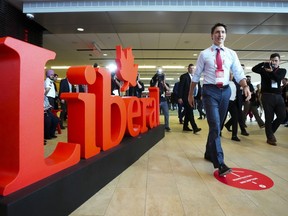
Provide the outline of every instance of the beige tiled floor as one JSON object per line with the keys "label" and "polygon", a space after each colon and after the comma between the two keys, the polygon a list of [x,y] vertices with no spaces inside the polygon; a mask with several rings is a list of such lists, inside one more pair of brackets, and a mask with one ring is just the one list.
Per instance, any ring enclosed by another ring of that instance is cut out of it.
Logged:
{"label": "beige tiled floor", "polygon": [[[212,164],[203,159],[208,128],[206,120],[196,120],[198,125],[203,130],[196,135],[190,132],[182,132],[182,126],[178,122],[176,116],[172,114],[170,121],[171,132],[165,134],[165,138],[160,141],[137,161],[72,213],[70,216],[160,216],[168,215],[185,216],[241,216],[245,215],[260,216],[288,216],[288,144],[287,139],[288,128],[281,126],[276,134],[279,146],[271,146],[266,143],[264,129],[259,129],[255,122],[247,122],[250,136],[246,137],[239,135],[241,142],[231,141],[231,133],[224,129],[222,133],[222,144],[225,154],[225,160],[228,166],[250,169],[268,175],[274,182],[274,186],[268,190],[256,191],[239,189],[225,185],[216,180],[213,175],[214,170]],[[45,148],[46,156],[53,150],[54,142],[65,138],[65,130],[57,139],[49,142]]]}

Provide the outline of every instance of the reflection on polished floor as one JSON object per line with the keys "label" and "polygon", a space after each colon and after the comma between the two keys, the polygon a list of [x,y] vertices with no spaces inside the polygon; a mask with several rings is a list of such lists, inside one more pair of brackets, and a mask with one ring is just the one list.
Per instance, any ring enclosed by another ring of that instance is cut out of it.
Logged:
{"label": "reflection on polished floor", "polygon": [[[270,189],[258,191],[240,189],[223,184],[216,180],[213,175],[214,170],[212,164],[203,159],[208,129],[206,120],[195,120],[202,131],[195,135],[191,132],[182,132],[182,127],[172,110],[170,120],[171,132],[166,132],[165,137],[133,164],[72,213],[69,216],[164,216],[169,215],[178,216],[236,216],[240,215],[263,216],[282,216],[287,215],[288,209],[288,145],[287,138],[288,128],[281,125],[276,134],[278,146],[267,145],[264,129],[260,129],[255,121],[247,123],[247,130],[251,135],[247,137],[239,134],[240,142],[231,141],[231,133],[224,128],[222,132],[222,146],[224,150],[226,164],[231,167],[245,168],[259,172],[271,178],[274,182],[274,186]],[[57,141],[66,141],[66,129],[57,139],[49,140],[45,148],[46,157],[53,150]]]}

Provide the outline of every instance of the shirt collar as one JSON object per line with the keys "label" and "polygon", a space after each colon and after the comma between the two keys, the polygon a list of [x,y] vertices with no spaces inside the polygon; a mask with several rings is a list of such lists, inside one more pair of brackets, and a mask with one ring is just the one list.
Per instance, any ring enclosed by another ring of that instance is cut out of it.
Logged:
{"label": "shirt collar", "polygon": [[223,50],[221,51],[225,51],[225,47],[224,46],[220,48],[220,47],[213,44],[212,45],[211,47],[212,51],[216,51],[217,48]]}

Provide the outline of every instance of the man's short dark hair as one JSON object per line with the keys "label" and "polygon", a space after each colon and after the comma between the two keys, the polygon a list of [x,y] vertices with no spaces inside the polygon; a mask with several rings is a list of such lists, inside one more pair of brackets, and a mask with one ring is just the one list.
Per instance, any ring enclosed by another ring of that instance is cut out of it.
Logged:
{"label": "man's short dark hair", "polygon": [[194,63],[193,65],[192,63],[188,65],[188,68],[192,66],[194,66]]}
{"label": "man's short dark hair", "polygon": [[220,26],[224,27],[226,34],[227,32],[227,26],[225,24],[221,23],[216,23],[211,29],[211,34],[213,34],[216,28]]}
{"label": "man's short dark hair", "polygon": [[274,53],[270,55],[270,59],[277,57],[280,59],[280,55],[278,53]]}

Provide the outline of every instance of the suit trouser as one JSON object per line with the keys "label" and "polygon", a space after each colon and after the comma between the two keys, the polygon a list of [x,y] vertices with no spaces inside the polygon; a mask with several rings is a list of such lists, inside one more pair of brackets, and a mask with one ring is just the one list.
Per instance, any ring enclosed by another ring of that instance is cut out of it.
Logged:
{"label": "suit trouser", "polygon": [[220,131],[221,133],[221,126],[225,120],[225,116],[227,112],[229,103],[229,99],[231,95],[231,90],[229,86],[225,86],[225,87],[220,89],[215,85],[207,85],[203,84],[203,101],[206,112],[206,115],[209,127],[209,132],[207,141],[206,146],[206,150],[205,155],[208,155],[213,162],[214,168],[218,168],[222,164],[224,163],[224,155],[223,150],[221,144]]}
{"label": "suit trouser", "polygon": [[187,128],[189,123],[189,121],[191,125],[193,130],[196,130],[198,128],[195,122],[193,110],[193,107],[190,106],[188,102],[188,101],[185,100],[184,103],[185,116],[184,119],[183,128]]}
{"label": "suit trouser", "polygon": [[[283,98],[280,94],[266,93],[262,93],[262,98],[261,96],[264,111],[265,115],[265,131],[267,139],[272,139],[274,138],[274,134],[278,128],[285,118],[286,114],[285,108],[285,104]],[[274,112],[276,115],[276,119],[274,119]]]}
{"label": "suit trouser", "polygon": [[[231,116],[231,117],[227,122],[225,125],[229,129],[232,124],[232,137],[235,136],[233,137],[237,136],[238,128],[238,115],[237,102],[235,101],[231,101],[230,99],[229,103],[228,110],[227,114],[229,112]],[[226,120],[226,117],[225,118]],[[223,129],[223,126],[222,127]]]}

